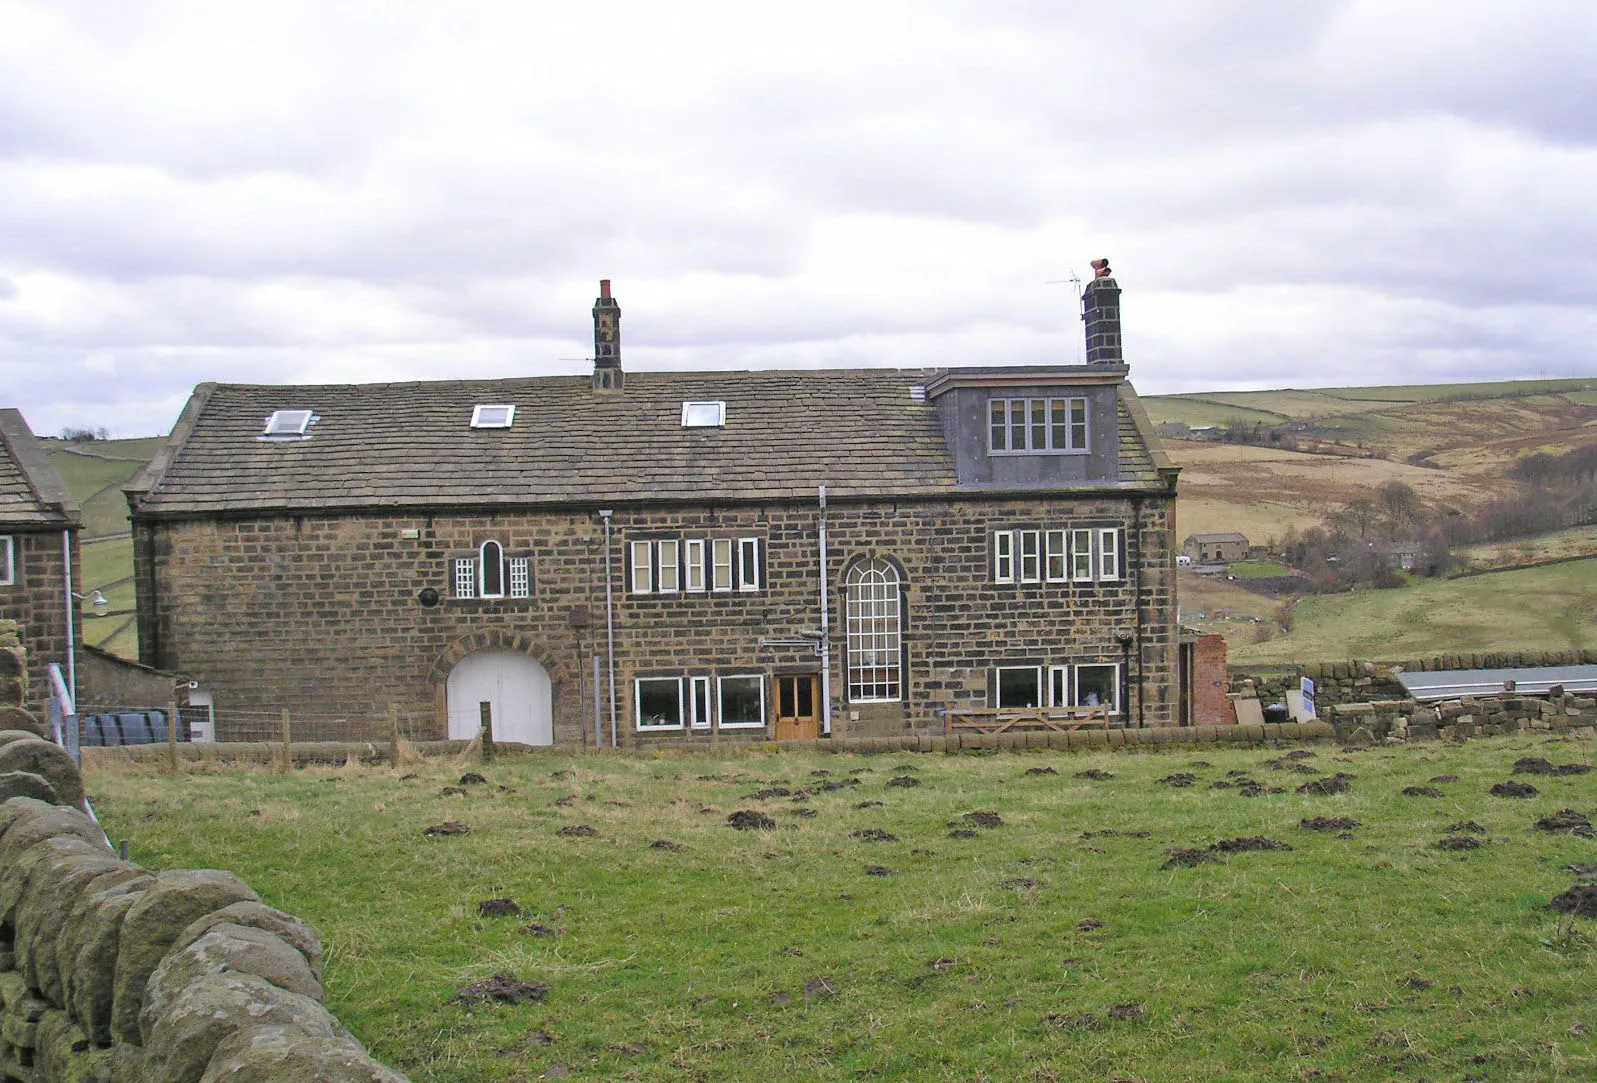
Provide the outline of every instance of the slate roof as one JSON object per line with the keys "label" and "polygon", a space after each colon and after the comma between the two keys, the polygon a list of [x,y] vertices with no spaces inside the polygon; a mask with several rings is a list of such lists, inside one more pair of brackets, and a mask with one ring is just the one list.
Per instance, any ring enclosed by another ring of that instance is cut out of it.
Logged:
{"label": "slate roof", "polygon": [[20,412],[12,408],[2,408],[0,412],[0,530],[12,529],[77,527],[82,524],[81,510]]}
{"label": "slate roof", "polygon": [[[910,393],[933,375],[930,370],[852,369],[664,373],[628,372],[620,393],[595,392],[588,376],[305,386],[206,384],[196,390],[168,445],[127,489],[138,496],[138,514],[182,516],[285,509],[347,509],[392,506],[464,507],[723,500],[812,499],[823,482],[830,497],[949,495],[960,491],[936,406]],[[1151,451],[1135,416],[1141,407],[1126,387],[1120,405],[1124,487],[1165,490],[1157,471],[1163,452]],[[269,414],[286,409],[310,409],[317,415],[305,439],[260,439]],[[725,428],[682,428],[680,420],[684,400],[727,402]],[[470,429],[473,405],[505,403],[518,407],[511,429]]]}

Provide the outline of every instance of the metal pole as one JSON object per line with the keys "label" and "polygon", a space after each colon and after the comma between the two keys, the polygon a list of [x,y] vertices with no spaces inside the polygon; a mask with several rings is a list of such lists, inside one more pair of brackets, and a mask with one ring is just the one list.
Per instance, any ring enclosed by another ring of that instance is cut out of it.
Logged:
{"label": "metal pole", "polygon": [[290,713],[286,708],[281,710],[281,727],[283,758],[283,770],[285,774],[291,773],[292,767],[292,751]]}
{"label": "metal pole", "polygon": [[821,656],[822,734],[829,737],[832,732],[831,659],[829,627],[828,548],[826,486],[822,484],[819,488],[819,565],[820,623],[821,637],[817,647]]}
{"label": "metal pole", "polygon": [[72,554],[71,545],[71,530],[64,530],[62,534],[65,590],[66,646],[68,669],[67,683],[72,701],[75,705],[77,696],[76,679],[74,589],[71,565]]}

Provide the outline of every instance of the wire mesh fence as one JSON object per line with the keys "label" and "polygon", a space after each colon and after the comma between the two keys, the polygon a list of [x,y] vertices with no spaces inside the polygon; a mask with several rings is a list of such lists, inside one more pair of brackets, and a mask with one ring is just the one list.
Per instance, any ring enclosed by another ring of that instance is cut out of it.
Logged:
{"label": "wire mesh fence", "polygon": [[63,743],[70,751],[119,748],[140,759],[159,756],[163,746],[175,765],[182,759],[231,757],[296,765],[318,762],[342,762],[351,757],[373,762],[393,758],[396,742],[420,743],[441,740],[440,726],[430,720],[408,718],[395,709],[382,714],[353,715],[277,710],[221,709],[206,705],[151,707],[116,704],[82,704],[76,714],[64,719]]}

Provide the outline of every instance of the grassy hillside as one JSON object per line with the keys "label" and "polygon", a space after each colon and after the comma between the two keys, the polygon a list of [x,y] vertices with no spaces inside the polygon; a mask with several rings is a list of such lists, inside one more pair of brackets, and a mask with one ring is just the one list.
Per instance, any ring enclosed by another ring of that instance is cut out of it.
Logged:
{"label": "grassy hillside", "polygon": [[148,438],[70,443],[49,440],[45,445],[52,463],[82,506],[85,523],[82,542],[81,593],[89,594],[98,588],[111,603],[103,616],[87,605],[82,606],[84,641],[132,660],[139,655],[134,619],[133,559],[126,504],[122,489],[166,441],[165,437]]}
{"label": "grassy hillside", "polygon": [[1544,567],[1504,571],[1457,579],[1421,581],[1407,588],[1304,598],[1290,617],[1290,634],[1258,643],[1245,642],[1259,634],[1256,627],[1227,641],[1233,663],[1279,663],[1357,658],[1395,661],[1447,651],[1472,652],[1585,649],[1597,646],[1597,557]]}

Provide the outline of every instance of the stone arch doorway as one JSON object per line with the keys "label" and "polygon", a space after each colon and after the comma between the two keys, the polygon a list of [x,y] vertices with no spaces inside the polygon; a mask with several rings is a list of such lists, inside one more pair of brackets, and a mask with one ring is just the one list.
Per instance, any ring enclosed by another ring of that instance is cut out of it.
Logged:
{"label": "stone arch doorway", "polygon": [[538,746],[553,745],[552,684],[548,673],[541,664],[524,653],[502,649],[482,649],[464,657],[450,671],[446,685],[449,739],[471,739],[479,733],[482,702],[491,704],[495,740]]}

